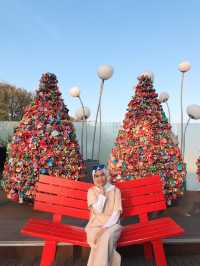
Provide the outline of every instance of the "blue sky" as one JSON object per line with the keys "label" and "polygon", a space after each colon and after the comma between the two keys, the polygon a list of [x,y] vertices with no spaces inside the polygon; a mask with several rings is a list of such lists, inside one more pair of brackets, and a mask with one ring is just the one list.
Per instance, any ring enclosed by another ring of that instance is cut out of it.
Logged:
{"label": "blue sky", "polygon": [[0,79],[25,88],[29,90],[34,90],[42,73],[47,71],[54,72],[58,77],[63,97],[72,115],[79,106],[79,102],[68,95],[69,87],[76,85],[80,86],[84,103],[91,108],[94,119],[99,89],[99,80],[96,74],[96,70],[99,65],[108,63],[114,67],[114,74],[111,80],[106,82],[102,105],[104,121],[122,121],[128,103],[133,93],[132,87],[137,83],[136,76],[144,70],[152,70],[155,75],[155,86],[158,92],[165,91],[169,92],[170,96],[169,102],[172,115],[172,121],[179,121],[179,104],[180,74],[177,70],[178,63],[183,60],[189,60],[192,64],[192,70],[187,73],[184,92],[184,108],[189,104],[200,104],[200,87],[199,83],[200,65],[200,1],[172,0],[167,1],[153,0],[140,1],[130,0],[83,0],[61,0],[57,1],[45,0],[41,1],[37,0],[1,0],[0,11]]}

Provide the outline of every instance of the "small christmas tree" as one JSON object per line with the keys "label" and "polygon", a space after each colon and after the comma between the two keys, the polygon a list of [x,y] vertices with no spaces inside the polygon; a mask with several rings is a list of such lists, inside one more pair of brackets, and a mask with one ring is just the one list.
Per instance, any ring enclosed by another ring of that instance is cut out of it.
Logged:
{"label": "small christmas tree", "polygon": [[184,183],[186,175],[186,167],[182,160],[180,151],[172,133],[171,127],[159,101],[153,85],[153,78],[151,74],[147,73],[143,73],[138,78],[139,81],[135,89],[135,95],[129,103],[127,112],[124,119],[122,128],[120,129],[108,163],[108,167],[112,178],[114,182],[119,181],[123,181],[145,177],[146,175],[159,174],[164,182],[164,189],[166,196],[166,200],[169,206],[178,196],[183,195],[184,189]]}
{"label": "small christmas tree", "polygon": [[53,175],[76,180],[84,177],[84,166],[82,158],[79,151],[79,146],[77,142],[74,128],[68,114],[68,110],[64,104],[63,100],[57,84],[58,82],[56,76],[50,73],[42,74],[40,81],[39,88],[36,92],[36,96],[31,105],[26,108],[23,118],[16,129],[11,142],[8,148],[8,157],[4,168],[2,186],[6,193],[8,198],[21,203],[24,201],[32,202],[34,199],[35,183],[38,179],[39,174]]}
{"label": "small christmas tree", "polygon": [[199,183],[200,181],[200,156],[197,160],[196,164],[197,166],[197,176]]}

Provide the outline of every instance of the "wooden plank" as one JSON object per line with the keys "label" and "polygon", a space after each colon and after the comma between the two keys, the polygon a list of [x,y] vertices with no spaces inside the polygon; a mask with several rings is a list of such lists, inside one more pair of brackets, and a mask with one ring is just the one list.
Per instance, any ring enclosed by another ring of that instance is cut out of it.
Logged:
{"label": "wooden plank", "polygon": [[48,212],[58,214],[64,215],[77,218],[88,220],[90,215],[90,214],[89,210],[86,210],[74,208],[62,206],[39,202],[35,200],[34,209],[42,211],[47,212],[48,209]]}
{"label": "wooden plank", "polygon": [[155,184],[151,185],[143,187],[132,188],[126,189],[126,190],[122,188],[122,190],[120,187],[121,194],[122,192],[122,197],[132,197],[133,195],[137,196],[135,195],[143,195],[153,193],[157,193],[155,192],[159,193],[163,191],[161,185],[159,184]]}
{"label": "wooden plank", "polygon": [[[50,180],[53,180],[53,185],[51,184],[37,183],[36,203],[34,208],[39,210],[48,211],[78,218],[78,215],[79,211],[71,208],[77,208],[82,209],[87,211],[87,190],[80,190],[74,186],[84,182],[73,181],[69,180],[63,180],[67,182],[62,183],[59,177],[50,177]],[[154,176],[152,177],[146,178],[138,180],[128,181],[126,185],[121,188],[124,213],[123,214],[124,217],[160,210],[166,209],[165,200],[162,192],[162,188],[159,176]],[[45,175],[41,175],[41,180],[47,182],[49,177]],[[62,207],[70,207],[67,209],[65,209],[65,213],[62,213]],[[137,184],[132,187],[128,187],[128,183]],[[59,206],[59,213],[58,210],[55,211],[55,206]],[[65,188],[57,185],[64,184],[65,183]],[[140,186],[139,188],[139,183],[145,184],[145,186]],[[86,217],[85,214],[81,216],[80,218]],[[42,201],[40,205],[38,201]],[[53,209],[51,208],[53,204]],[[152,182],[154,183],[152,186]]]}
{"label": "wooden plank", "polygon": [[61,226],[57,224],[57,225],[52,223],[52,224],[47,225],[39,223],[29,223],[22,228],[22,232],[29,232],[33,234],[38,233],[43,234],[43,238],[45,239],[49,237],[49,239],[52,235],[58,238],[60,237],[63,239],[67,238],[68,237],[71,239],[82,239],[82,241],[86,241],[86,235],[83,229],[81,231],[79,230],[73,229],[73,227],[68,226]]}
{"label": "wooden plank", "polygon": [[127,217],[141,214],[142,213],[148,213],[152,212],[166,209],[166,205],[165,202],[156,202],[154,203],[153,203],[137,206],[132,207],[128,208],[124,208],[123,211],[122,215],[123,217]]}
{"label": "wooden plank", "polygon": [[[122,233],[122,239],[128,239],[133,238],[133,239],[137,238],[137,237],[139,234],[141,238],[143,236],[141,235],[149,234],[147,233],[153,232],[152,237],[156,237],[154,238],[158,237],[156,236],[157,232],[162,232],[166,233],[166,235],[170,234],[170,231],[174,232],[175,231],[179,233],[183,232],[183,229],[176,225],[170,224],[159,224],[161,225],[149,226],[148,225],[145,227],[140,229],[138,228],[135,229],[134,227],[130,228],[129,229],[129,230],[124,229]],[[168,228],[167,232],[166,230],[166,225]]]}
{"label": "wooden plank", "polygon": [[87,191],[74,190],[74,189],[64,187],[54,186],[53,186],[49,184],[37,183],[36,188],[36,192],[42,192],[57,195],[62,195],[68,197],[85,200],[87,199]]}
{"label": "wooden plank", "polygon": [[35,200],[39,202],[49,203],[54,204],[61,206],[66,206],[74,208],[82,209],[86,209],[87,210],[88,208],[86,199],[84,200],[82,200],[60,196],[49,194],[48,194],[37,192],[36,195]]}
{"label": "wooden plank", "polygon": [[140,187],[144,186],[151,185],[158,183],[162,183],[162,181],[159,175],[151,175],[144,177],[127,181],[117,181],[115,185],[121,189],[129,189],[131,187]]}
{"label": "wooden plank", "polygon": [[[63,195],[67,197],[75,198],[85,200],[87,200],[87,191],[80,191],[76,189],[76,190],[69,188],[54,186],[53,186],[50,184],[37,183],[36,188],[37,191],[42,192],[58,195]],[[143,189],[139,188],[131,188],[128,190],[121,189],[122,198],[129,198],[133,197],[136,198],[136,196],[140,196],[148,194],[153,194],[158,193],[158,194],[162,193],[161,188],[159,184],[155,185],[153,185]]]}
{"label": "wooden plank", "polygon": [[[127,238],[121,238],[118,244],[119,247],[131,245],[136,244],[140,244],[145,243],[145,242],[154,240],[155,238],[156,237],[161,239],[170,237],[180,235],[182,234],[182,232],[181,230],[177,230],[172,228],[171,227],[169,231],[163,230],[165,229],[161,230],[162,229],[155,231],[157,232],[151,231],[143,233],[145,234],[139,233],[134,235],[132,238],[127,236]],[[155,233],[156,233],[156,235],[152,235]]]}
{"label": "wooden plank", "polygon": [[146,204],[158,202],[165,201],[165,198],[162,192],[158,193],[155,193],[142,195],[140,196],[132,195],[132,197],[130,197],[122,198],[123,207],[125,208],[135,206],[144,205]]}
{"label": "wooden plank", "polygon": [[[134,230],[134,228],[131,230],[127,230],[122,232],[121,240],[119,241],[133,240],[137,240],[150,237],[150,239],[154,239],[159,238],[165,236],[163,237],[173,236],[173,234],[178,235],[176,234],[181,234],[183,231],[179,226],[171,224],[161,224],[163,225],[151,226],[147,226],[143,228],[140,230]],[[167,226],[167,231],[166,229]]]}
{"label": "wooden plank", "polygon": [[[119,242],[119,246],[129,245],[135,243],[142,243],[145,241],[157,238],[164,237],[181,234],[182,230],[173,220],[169,218],[167,219],[163,218],[158,221],[154,221],[150,222],[145,225],[138,224],[125,227],[123,231]],[[24,227],[22,231],[24,233],[28,233],[32,235],[43,237],[47,237],[52,238],[56,240],[73,243],[78,241],[84,246],[87,244],[82,242],[86,241],[86,235],[84,229],[76,226],[58,224],[49,222],[50,221],[34,218],[29,221]]]}
{"label": "wooden plank", "polygon": [[164,224],[172,224],[170,223],[176,224],[176,222],[170,217],[164,217],[160,218],[148,221],[147,223],[138,223],[125,225],[123,230],[124,232],[128,230],[128,231],[132,229],[133,227],[134,229],[135,230],[142,230],[142,229],[147,227],[147,225],[151,227],[157,226],[158,224],[158,226]]}
{"label": "wooden plank", "polygon": [[37,218],[33,218],[29,219],[26,225],[25,226],[25,227],[31,225],[35,226],[37,225],[41,225],[45,227],[49,227],[50,226],[55,228],[59,228],[57,227],[61,228],[59,229],[63,228],[63,230],[70,230],[78,232],[81,232],[82,233],[84,228],[82,227],[77,226],[73,225],[65,224],[58,224],[48,220]]}
{"label": "wooden plank", "polygon": [[[71,198],[64,196],[59,196],[51,194],[47,194],[38,192],[36,194],[35,200],[37,201],[49,203],[71,207],[75,208],[84,209],[88,209],[86,197],[84,200],[80,199]],[[158,194],[155,194],[145,195],[138,197],[135,196],[131,198],[127,198],[122,200],[123,206],[123,208],[129,208],[142,205],[164,201],[165,201],[164,197],[162,193]]]}
{"label": "wooden plank", "polygon": [[92,186],[93,186],[93,184],[84,182],[82,181],[75,180],[71,180],[60,177],[55,176],[43,175],[41,174],[39,177],[39,182],[44,183],[51,184],[57,186],[65,187],[68,188],[81,190],[86,191]]}
{"label": "wooden plank", "polygon": [[51,227],[46,227],[48,226],[42,227],[39,225],[36,226],[32,225],[26,225],[21,231],[22,234],[31,236],[38,237],[43,239],[47,239],[56,241],[60,242],[69,243],[76,245],[81,245],[79,246],[87,247],[89,246],[87,242],[86,241],[86,234],[82,229],[82,234],[79,233],[81,232],[72,232],[72,230],[69,230],[59,231],[59,227],[57,227],[57,230],[53,232]]}
{"label": "wooden plank", "polygon": [[[35,218],[30,218],[27,223],[27,224],[31,223],[32,224],[38,224],[38,223],[46,225],[53,224],[55,224],[50,220],[48,220],[40,218],[34,217]],[[68,228],[70,225],[70,228],[78,230],[78,228],[81,232],[83,229],[83,228],[79,226],[68,224],[61,224],[63,223],[59,224],[59,226],[63,226],[63,227],[67,226]],[[57,226],[56,222],[55,225]]]}

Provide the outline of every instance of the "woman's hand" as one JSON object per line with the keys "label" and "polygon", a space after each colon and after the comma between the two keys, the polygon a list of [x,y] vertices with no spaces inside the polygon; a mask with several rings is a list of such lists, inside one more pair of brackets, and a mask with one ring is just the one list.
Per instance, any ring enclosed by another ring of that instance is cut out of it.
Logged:
{"label": "woman's hand", "polygon": [[98,187],[100,190],[100,194],[101,194],[105,195],[105,191],[103,186],[98,186]]}
{"label": "woman's hand", "polygon": [[103,187],[101,187],[101,189],[100,193],[104,195],[105,195],[105,191]]}
{"label": "woman's hand", "polygon": [[95,245],[97,241],[106,230],[107,229],[102,227],[96,234],[94,241],[94,243]]}

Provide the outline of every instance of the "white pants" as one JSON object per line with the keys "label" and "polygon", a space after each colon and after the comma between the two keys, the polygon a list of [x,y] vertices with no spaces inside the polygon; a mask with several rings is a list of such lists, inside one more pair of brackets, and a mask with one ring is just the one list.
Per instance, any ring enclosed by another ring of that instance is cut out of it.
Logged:
{"label": "white pants", "polygon": [[[116,245],[117,241],[119,238],[122,230],[122,226],[118,224],[115,224],[109,228],[105,230],[105,231],[97,241],[97,242],[95,246],[91,246],[91,249],[88,261],[87,266],[120,266],[121,264],[121,258],[120,254],[116,251]],[[93,235],[96,233],[95,230],[92,232],[89,230],[88,234],[92,234]]]}

